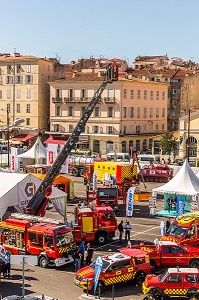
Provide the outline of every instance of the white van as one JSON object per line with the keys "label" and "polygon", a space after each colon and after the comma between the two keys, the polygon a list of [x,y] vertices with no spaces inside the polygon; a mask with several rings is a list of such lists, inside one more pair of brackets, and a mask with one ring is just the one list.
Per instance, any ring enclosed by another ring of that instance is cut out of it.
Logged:
{"label": "white van", "polygon": [[111,161],[115,161],[114,160],[116,157],[116,161],[119,162],[128,162],[130,161],[130,157],[128,153],[117,153],[111,152],[107,154],[107,160]]}
{"label": "white van", "polygon": [[141,154],[137,156],[137,157],[139,161],[139,163],[141,166],[153,164],[159,164],[160,162],[160,157],[159,155],[145,154]]}

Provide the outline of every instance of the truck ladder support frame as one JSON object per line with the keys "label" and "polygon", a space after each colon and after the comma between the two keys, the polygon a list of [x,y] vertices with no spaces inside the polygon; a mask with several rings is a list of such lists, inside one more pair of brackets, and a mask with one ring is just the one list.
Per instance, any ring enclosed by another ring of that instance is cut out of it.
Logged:
{"label": "truck ladder support frame", "polygon": [[104,81],[95,93],[92,99],[88,105],[84,113],[77,124],[73,132],[65,144],[46,176],[29,202],[26,208],[26,213],[35,215],[39,215],[43,212],[46,205],[48,201],[45,196],[46,190],[47,187],[52,184],[52,183],[55,178],[59,173],[64,162],[69,155],[71,151],[75,146],[75,145],[78,140],[80,135],[85,127],[86,123],[91,115],[95,107],[99,101],[102,94],[108,83],[112,83],[112,81],[116,81],[118,78],[111,78],[110,74],[112,67],[108,67],[106,74],[106,77]]}

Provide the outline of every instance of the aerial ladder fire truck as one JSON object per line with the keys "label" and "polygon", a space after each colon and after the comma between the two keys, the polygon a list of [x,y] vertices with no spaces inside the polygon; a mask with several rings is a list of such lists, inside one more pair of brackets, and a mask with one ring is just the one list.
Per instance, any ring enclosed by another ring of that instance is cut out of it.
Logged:
{"label": "aerial ladder fire truck", "polygon": [[[38,264],[43,267],[47,267],[49,265],[53,265],[57,266],[65,264],[71,261],[68,255],[70,252],[74,242],[74,237],[81,240],[81,236],[76,234],[75,227],[73,231],[74,236],[72,235],[71,228],[52,219],[43,218],[45,212],[45,208],[48,202],[48,198],[52,191],[52,184],[54,180],[59,173],[63,164],[75,146],[81,133],[84,129],[86,124],[96,105],[99,101],[104,90],[109,83],[118,80],[118,70],[116,65],[108,65],[104,81],[94,95],[94,96],[80,119],[73,132],[65,144],[62,150],[34,195],[26,207],[25,214],[16,214],[4,222],[0,222],[0,232],[1,230],[0,241],[4,247],[9,250],[11,254],[33,254],[38,256]],[[106,207],[103,212],[94,211],[84,212],[86,220],[89,219],[89,224],[85,223],[83,219],[84,215],[82,213],[81,223],[76,225],[82,228],[90,226],[91,217],[93,218],[92,227],[94,233],[88,240],[92,241],[95,240],[101,243],[109,236],[114,236],[114,232],[117,228],[117,222],[112,213],[112,207]],[[111,226],[111,232],[106,225],[108,220]],[[89,214],[90,220],[86,214]]]}

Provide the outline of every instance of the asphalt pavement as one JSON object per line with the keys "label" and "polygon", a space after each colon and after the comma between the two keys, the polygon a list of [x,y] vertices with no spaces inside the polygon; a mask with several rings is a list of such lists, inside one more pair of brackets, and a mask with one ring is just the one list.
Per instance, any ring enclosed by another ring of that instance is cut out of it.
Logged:
{"label": "asphalt pavement", "polygon": [[[56,269],[52,267],[47,269],[36,266],[32,266],[26,265],[25,270],[25,295],[38,294],[43,294],[54,297],[55,299],[64,300],[68,299],[72,300],[93,299],[99,299],[91,295],[87,296],[80,288],[74,285],[73,280],[75,273],[74,274],[73,263]],[[160,237],[160,221],[166,218],[154,217],[149,217],[149,210],[147,201],[145,202],[135,202],[134,207],[133,217],[127,219],[131,224],[132,228],[131,233],[131,243],[136,244],[144,241],[146,244],[154,241],[154,239]],[[0,289],[2,292],[3,297],[13,294],[20,295],[22,294],[22,273],[21,266],[12,266],[11,275],[11,279],[2,279]],[[127,282],[127,283],[115,286],[114,299],[131,300],[140,300],[144,298],[140,287],[135,286],[132,282]],[[75,183],[75,193],[76,199],[68,203],[67,210],[67,216],[69,220],[74,219],[74,208],[80,199],[85,199],[86,189],[83,183],[83,178],[71,177]],[[101,246],[94,244],[94,257],[101,255],[110,254],[117,251],[122,246],[118,242],[118,238],[114,238],[114,240],[110,241],[105,245]],[[112,293],[112,288],[108,287],[101,296],[101,299],[113,300]],[[62,218],[53,207],[47,212],[46,216],[58,219],[62,219]],[[124,207],[121,205],[119,210],[120,214],[117,217],[118,223],[122,220],[126,220]],[[161,185],[157,183],[147,183],[147,191],[151,191],[151,189]],[[158,209],[162,209],[163,205],[163,200],[158,200],[157,205]],[[126,246],[126,242],[123,242],[122,247]],[[144,187],[140,186],[143,191]]]}

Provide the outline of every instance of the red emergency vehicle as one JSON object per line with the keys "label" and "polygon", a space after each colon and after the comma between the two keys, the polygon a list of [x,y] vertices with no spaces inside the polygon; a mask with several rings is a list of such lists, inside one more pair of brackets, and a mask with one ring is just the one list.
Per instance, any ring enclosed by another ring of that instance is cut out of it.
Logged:
{"label": "red emergency vehicle", "polygon": [[15,255],[20,254],[30,254],[38,256],[38,264],[42,267],[46,267],[50,265],[60,266],[68,263],[74,260],[70,257],[70,252],[74,243],[74,239],[72,234],[71,229],[62,224],[57,220],[15,213],[11,218],[6,220],[6,222],[0,222],[0,229],[1,233],[0,237],[0,241],[2,244],[10,253]]}
{"label": "red emergency vehicle", "polygon": [[[101,293],[105,287],[115,284],[129,281],[134,280],[136,284],[141,285],[145,278],[146,274],[149,274],[151,269],[147,253],[141,250],[137,249],[129,249],[128,254],[116,253],[110,256],[106,256],[102,257],[102,268],[99,277],[98,285],[97,290],[99,290],[99,283],[100,287]],[[74,280],[75,284],[83,289],[87,290],[87,281],[88,283],[88,290],[93,291],[94,282],[94,278],[95,260],[91,265],[83,268],[77,271]]]}
{"label": "red emergency vehicle", "polygon": [[165,240],[174,241],[182,245],[197,246],[199,245],[199,213],[197,210],[196,212],[184,214],[177,217],[176,217],[163,237],[161,237],[161,240]]}
{"label": "red emergency vehicle", "polygon": [[75,214],[76,218],[75,219],[75,223],[73,232],[74,236],[76,242],[80,242],[84,237],[88,241],[95,241],[100,244],[106,243],[107,239],[115,236],[115,232],[117,229],[117,221],[113,209],[109,206],[96,206],[91,208],[89,207],[80,207],[76,208]]}
{"label": "red emergency vehicle", "polygon": [[151,164],[153,165],[147,165],[142,167],[141,171],[145,182],[167,182],[171,179],[173,178],[173,169],[166,165],[158,164],[159,165],[155,165]]}

